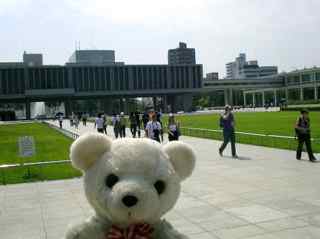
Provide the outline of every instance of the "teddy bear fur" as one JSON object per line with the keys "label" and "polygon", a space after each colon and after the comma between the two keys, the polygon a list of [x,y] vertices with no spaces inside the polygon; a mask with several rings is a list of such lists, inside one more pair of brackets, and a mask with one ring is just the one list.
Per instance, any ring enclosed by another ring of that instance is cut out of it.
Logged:
{"label": "teddy bear fur", "polygon": [[[102,134],[90,133],[80,137],[71,145],[70,156],[73,166],[83,171],[83,181],[86,198],[96,213],[84,222],[69,228],[66,234],[66,239],[107,239],[107,234],[112,225],[125,229],[130,225],[138,223],[149,223],[153,228],[152,239],[183,239],[188,238],[175,230],[170,223],[163,219],[164,215],[174,207],[180,194],[180,186],[182,181],[190,176],[195,166],[195,156],[193,151],[187,144],[180,142],[172,142],[162,145],[155,141],[148,139],[134,139],[130,138],[113,140]],[[135,198],[134,202],[123,200],[128,197]]]}

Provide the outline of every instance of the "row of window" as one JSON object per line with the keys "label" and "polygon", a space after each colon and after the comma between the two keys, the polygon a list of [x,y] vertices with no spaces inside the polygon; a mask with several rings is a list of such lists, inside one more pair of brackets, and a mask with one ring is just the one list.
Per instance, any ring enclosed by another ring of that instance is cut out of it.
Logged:
{"label": "row of window", "polygon": [[[293,84],[300,84],[300,75],[290,75],[292,76],[288,76],[287,81],[287,83],[292,85]],[[314,79],[313,75],[314,73],[309,73],[311,74],[303,74],[301,75],[301,79],[302,83],[307,83],[312,82],[313,78]],[[318,81],[320,81],[320,72],[316,72],[318,73],[315,73],[315,80]]]}
{"label": "row of window", "polygon": [[197,88],[201,87],[202,76],[201,67],[197,66],[191,67],[182,66],[170,67],[161,67],[147,66],[145,67],[82,67],[72,68],[72,79],[76,89],[76,91],[91,91],[104,90],[123,91],[128,90],[169,89],[192,88]]}
{"label": "row of window", "polygon": [[22,68],[0,69],[0,93],[7,94],[15,94],[24,93],[24,89],[58,89],[74,87],[76,91],[102,91],[109,90],[116,91],[137,90],[170,89],[199,88],[202,86],[202,67],[198,65],[196,66],[141,66],[119,67],[74,67],[70,68],[62,67],[36,68],[30,68],[26,70]]}
{"label": "row of window", "polygon": [[29,69],[28,73],[29,83],[29,88],[32,89],[56,89],[67,88],[69,87],[67,70],[64,68],[61,67],[57,68],[35,68]]}
{"label": "row of window", "polygon": [[20,94],[24,93],[25,87],[25,83],[24,70],[25,69],[21,68],[16,69],[12,68],[13,69],[1,69],[0,72],[0,94]]}

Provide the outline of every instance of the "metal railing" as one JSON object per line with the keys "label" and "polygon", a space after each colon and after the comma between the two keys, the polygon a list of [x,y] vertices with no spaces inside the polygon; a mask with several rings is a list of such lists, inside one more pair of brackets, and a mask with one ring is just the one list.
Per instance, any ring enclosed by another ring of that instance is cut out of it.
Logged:
{"label": "metal railing", "polygon": [[[6,164],[0,165],[1,184],[6,185],[9,181],[10,183],[14,182],[18,182],[39,181],[43,181],[49,179],[48,176],[44,172],[45,167],[49,166],[58,165],[66,165],[70,166],[70,173],[69,177],[79,176],[79,174],[74,171],[71,167],[71,161],[69,160],[61,160],[57,161],[34,162],[27,163],[15,164]],[[18,171],[18,177],[16,174]]]}
{"label": "metal railing", "polygon": [[[39,181],[49,180],[48,177],[44,172],[44,168],[48,166],[50,167],[54,165],[69,165],[70,167],[69,172],[71,177],[80,176],[80,173],[73,170],[70,164],[72,162],[69,160],[60,160],[58,161],[49,161],[28,163],[12,164],[8,164],[0,165],[0,184],[4,184],[4,185],[8,183],[7,177],[10,176],[10,170],[21,170],[20,173],[24,173],[23,179],[24,178],[23,182],[34,181]],[[264,134],[245,132],[237,131],[236,134],[237,138],[237,142],[247,144],[270,147],[288,149],[296,149],[296,137],[292,136],[288,136],[268,134]],[[222,130],[216,129],[192,128],[184,127],[180,127],[181,134],[186,136],[190,136],[204,138],[222,140]],[[46,122],[42,122],[50,127],[75,140],[79,137],[79,134],[73,132],[59,127],[55,125]],[[315,142],[316,141],[320,141],[319,137],[310,139]],[[164,131],[166,132],[167,127],[164,124]],[[34,171],[38,172],[34,175]],[[314,151],[320,151],[319,149]],[[20,177],[21,180],[21,174]]]}
{"label": "metal railing", "polygon": [[[263,134],[246,132],[236,131],[235,133],[237,137],[237,141],[240,143],[255,145],[260,146],[265,146],[269,147],[287,149],[292,149],[290,150],[296,149],[297,144],[296,137],[292,136],[288,136],[269,134]],[[207,129],[199,128],[194,128],[180,127],[181,133],[183,135],[211,139],[222,140],[223,138],[222,130]],[[316,142],[320,141],[320,138],[311,138],[311,141]],[[320,149],[316,148],[316,151],[320,151]]]}
{"label": "metal railing", "polygon": [[[69,174],[70,177],[79,176],[80,174],[75,171],[71,166],[71,160],[57,160],[55,161],[29,162],[29,163],[5,164],[0,165],[0,184],[6,185],[9,181],[18,182],[39,181],[43,181],[49,179],[48,175],[44,174],[44,168],[49,166],[50,167],[54,165],[70,165]],[[47,126],[52,128],[58,131],[66,136],[75,140],[79,137],[79,134],[70,131],[59,127],[55,125],[43,121],[41,122],[47,125]],[[19,176],[16,175],[17,171],[20,171]],[[13,179],[12,181],[12,177],[16,177]],[[11,177],[11,180],[7,179]]]}
{"label": "metal railing", "polygon": [[66,136],[75,140],[76,139],[80,136],[80,135],[71,131],[67,130],[63,128],[61,128],[53,124],[51,124],[45,121],[41,122],[43,123],[50,127],[55,129],[56,130],[60,132]]}

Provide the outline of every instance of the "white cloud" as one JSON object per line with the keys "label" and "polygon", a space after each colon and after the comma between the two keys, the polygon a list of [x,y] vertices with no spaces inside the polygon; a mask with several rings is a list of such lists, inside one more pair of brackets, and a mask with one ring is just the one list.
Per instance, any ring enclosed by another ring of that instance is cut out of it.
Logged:
{"label": "white cloud", "polygon": [[178,0],[174,1],[170,0],[163,0],[159,1],[151,0],[137,0],[139,1],[125,0],[110,1],[98,0],[87,1],[81,0],[77,1],[69,0],[67,2],[72,8],[77,10],[82,14],[88,17],[99,17],[115,24],[149,25],[158,26],[166,24],[186,24],[186,23],[194,25],[205,22],[205,17],[207,14],[208,9],[206,0],[199,0],[195,1],[189,0]]}
{"label": "white cloud", "polygon": [[24,11],[25,7],[29,5],[32,1],[30,0],[0,0],[0,16],[7,15],[16,15],[21,13],[21,11]]}
{"label": "white cloud", "polygon": [[218,71],[224,75],[226,62],[233,60],[239,52],[246,52],[249,59],[258,59],[261,64],[278,65],[280,69],[291,69],[291,66],[312,66],[320,63],[319,45],[320,39],[320,34],[318,30],[320,25],[320,0],[314,0],[198,0],[58,0],[54,1],[34,0],[0,0],[1,59],[13,59],[25,49],[33,49],[46,52],[45,63],[63,63],[74,48],[74,40],[80,40],[83,48],[94,46],[98,48],[115,49],[120,60],[124,60],[129,63],[166,63],[167,48],[176,47],[179,41],[186,41],[190,47],[196,48],[198,62],[203,63],[206,71]]}

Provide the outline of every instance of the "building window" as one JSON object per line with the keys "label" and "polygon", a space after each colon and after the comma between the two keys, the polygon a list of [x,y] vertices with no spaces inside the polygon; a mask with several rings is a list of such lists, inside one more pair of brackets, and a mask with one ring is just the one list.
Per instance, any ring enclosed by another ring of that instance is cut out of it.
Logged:
{"label": "building window", "polygon": [[311,80],[311,78],[310,74],[303,74],[302,77],[302,83],[306,82],[310,82]]}
{"label": "building window", "polygon": [[170,76],[171,83],[171,87],[172,89],[175,88],[174,83],[176,79],[175,78],[175,74],[174,67],[172,67],[170,68],[171,74],[171,78]]}
{"label": "building window", "polygon": [[137,69],[138,68],[134,67],[132,69],[133,85],[133,89],[136,90],[137,88],[137,82],[138,74]]}
{"label": "building window", "polygon": [[138,71],[138,89],[143,89],[143,75],[142,68],[139,68]]}

